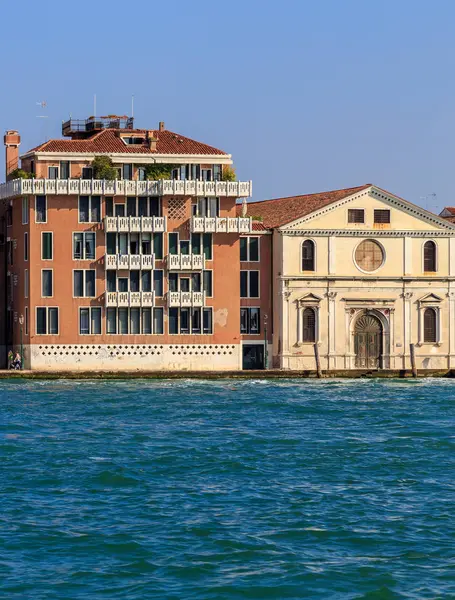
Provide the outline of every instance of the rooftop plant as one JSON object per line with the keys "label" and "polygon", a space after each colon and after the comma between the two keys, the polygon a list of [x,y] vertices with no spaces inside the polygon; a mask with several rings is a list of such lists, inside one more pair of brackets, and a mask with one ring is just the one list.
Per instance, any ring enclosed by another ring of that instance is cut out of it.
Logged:
{"label": "rooftop plant", "polygon": [[114,180],[118,178],[118,170],[114,167],[111,158],[108,156],[103,155],[99,156],[95,156],[92,162],[93,173],[93,177],[96,179]]}
{"label": "rooftop plant", "polygon": [[235,170],[234,168],[230,166],[226,166],[223,170],[222,175],[222,181],[231,182],[236,181],[236,175]]}
{"label": "rooftop plant", "polygon": [[7,175],[11,179],[19,179],[17,178],[25,179],[34,178],[34,174],[26,171],[20,168],[16,168]]}

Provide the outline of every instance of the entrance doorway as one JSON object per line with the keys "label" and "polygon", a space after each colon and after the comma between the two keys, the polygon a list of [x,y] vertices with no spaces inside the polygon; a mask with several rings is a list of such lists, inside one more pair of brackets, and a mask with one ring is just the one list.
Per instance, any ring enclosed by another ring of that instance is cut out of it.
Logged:
{"label": "entrance doorway", "polygon": [[375,369],[382,368],[382,345],[383,331],[381,322],[376,316],[367,314],[360,317],[355,324],[354,335],[355,363],[356,368],[360,368]]}
{"label": "entrance doorway", "polygon": [[261,344],[243,344],[243,370],[257,370],[264,369],[264,346]]}

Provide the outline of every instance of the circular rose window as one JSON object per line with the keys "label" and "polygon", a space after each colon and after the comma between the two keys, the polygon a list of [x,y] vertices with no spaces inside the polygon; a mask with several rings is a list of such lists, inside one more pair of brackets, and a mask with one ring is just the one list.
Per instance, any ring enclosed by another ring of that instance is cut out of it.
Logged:
{"label": "circular rose window", "polygon": [[380,268],[384,261],[384,253],[380,244],[372,240],[365,240],[358,245],[355,252],[355,262],[360,269],[367,272],[371,272]]}

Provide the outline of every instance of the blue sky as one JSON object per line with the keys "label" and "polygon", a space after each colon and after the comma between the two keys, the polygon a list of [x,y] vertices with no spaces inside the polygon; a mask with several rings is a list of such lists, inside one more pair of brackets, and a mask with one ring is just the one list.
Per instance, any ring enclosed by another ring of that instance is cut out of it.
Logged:
{"label": "blue sky", "polygon": [[[59,137],[61,122],[71,113],[77,119],[93,114],[93,96],[96,92],[98,113],[129,113],[134,93],[136,125],[155,128],[162,119],[168,128],[232,152],[239,178],[254,180],[254,200],[334,189],[371,182],[433,210],[455,202],[452,174],[455,155],[455,38],[453,34],[455,2],[447,0],[424,1],[418,0],[284,0],[278,2],[235,0],[225,3],[202,0],[168,2],[100,0],[69,2],[45,0],[20,6],[9,2],[2,9],[2,93],[0,97],[0,129],[18,128],[22,135],[24,151],[48,137]],[[36,118],[42,111],[35,103],[46,100],[48,120]]]}

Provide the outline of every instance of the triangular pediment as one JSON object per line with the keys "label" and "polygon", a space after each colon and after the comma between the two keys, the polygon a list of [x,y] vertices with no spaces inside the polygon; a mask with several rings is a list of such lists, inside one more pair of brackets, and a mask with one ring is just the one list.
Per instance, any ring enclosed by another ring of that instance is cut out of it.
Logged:
{"label": "triangular pediment", "polygon": [[304,304],[314,304],[312,305],[319,303],[322,299],[322,298],[312,293],[309,293],[297,299],[297,303]]}
{"label": "triangular pediment", "polygon": [[[309,231],[314,230],[324,231],[381,232],[430,232],[439,231],[455,234],[455,225],[444,219],[373,185],[349,196],[325,206],[294,220],[278,228],[283,232]],[[386,209],[390,211],[390,223],[378,224],[374,222],[374,210]],[[351,223],[348,219],[348,210],[352,208],[364,212],[364,222]]]}
{"label": "triangular pediment", "polygon": [[439,303],[443,301],[443,298],[442,298],[437,295],[433,293],[430,293],[426,295],[419,299],[419,303],[424,303],[422,304],[429,303]]}

